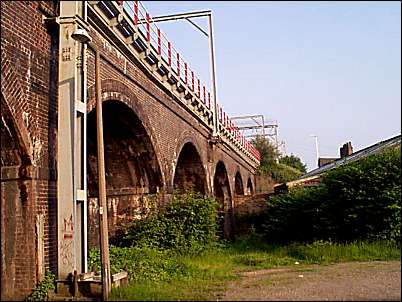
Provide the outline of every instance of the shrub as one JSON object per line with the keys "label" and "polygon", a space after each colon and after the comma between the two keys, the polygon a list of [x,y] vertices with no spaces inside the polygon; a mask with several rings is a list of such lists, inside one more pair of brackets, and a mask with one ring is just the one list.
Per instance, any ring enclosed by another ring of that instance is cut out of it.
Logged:
{"label": "shrub", "polygon": [[340,167],[327,173],[322,179],[322,183],[328,190],[329,199],[328,210],[333,213],[334,222],[338,227],[339,239],[345,240],[364,239],[384,239],[399,240],[400,236],[401,216],[400,218],[401,202],[401,159],[400,148],[388,149],[377,155],[373,155],[352,163]]}
{"label": "shrub", "polygon": [[324,207],[321,205],[324,201],[326,194],[324,186],[309,188],[302,188],[291,190],[288,194],[275,196],[270,197],[268,201],[268,209],[266,213],[262,228],[268,241],[272,242],[313,241],[319,239],[326,233],[326,220]]}
{"label": "shrub", "polygon": [[218,218],[217,214],[218,204],[214,198],[207,197],[194,193],[186,194],[175,194],[170,202],[165,209],[158,211],[146,219],[134,222],[127,231],[123,241],[123,245],[128,246],[144,246],[162,248],[177,248],[181,250],[188,249],[199,249],[217,240],[217,225]]}
{"label": "shrub", "polygon": [[329,172],[323,177],[320,185],[312,188],[300,188],[291,190],[288,194],[275,196],[268,199],[269,208],[265,215],[265,220],[263,224],[263,231],[266,238],[270,241],[277,241],[281,242],[297,241],[334,240],[348,242],[356,240],[384,240],[400,241],[401,213],[401,161],[400,148],[385,151],[339,167]]}
{"label": "shrub", "polygon": [[276,182],[287,182],[296,179],[306,172],[305,166],[298,157],[294,156],[295,155],[281,157],[276,147],[263,136],[257,135],[252,142],[257,149],[260,153],[260,165],[258,169],[259,172],[271,178]]}
{"label": "shrub", "polygon": [[307,173],[307,169],[306,164],[302,163],[301,159],[298,157],[292,154],[289,156],[287,155],[279,158],[279,163],[284,164],[288,166],[292,167],[298,170],[303,173]]}
{"label": "shrub", "polygon": [[[127,231],[123,241],[119,247],[113,246],[109,247],[110,269],[112,274],[127,269],[130,281],[168,281],[177,276],[185,276],[189,270],[183,261],[179,260],[178,255],[198,253],[217,241],[217,214],[218,204],[215,199],[206,197],[199,194],[191,193],[187,194],[175,194],[165,209],[158,210],[145,219],[134,222]],[[95,266],[98,272],[100,271],[100,253],[98,248],[90,251],[88,259],[88,268]]]}
{"label": "shrub", "polygon": [[52,272],[48,271],[45,275],[44,279],[40,282],[39,283],[36,288],[34,288],[30,294],[30,295],[25,298],[25,301],[47,301],[48,299],[48,294],[49,290],[51,290],[55,289],[55,284],[56,278],[54,274]]}
{"label": "shrub", "polygon": [[286,164],[278,163],[279,164],[272,165],[270,168],[270,176],[275,180],[280,183],[291,181],[296,179],[302,175],[304,173],[295,168],[287,165]]}

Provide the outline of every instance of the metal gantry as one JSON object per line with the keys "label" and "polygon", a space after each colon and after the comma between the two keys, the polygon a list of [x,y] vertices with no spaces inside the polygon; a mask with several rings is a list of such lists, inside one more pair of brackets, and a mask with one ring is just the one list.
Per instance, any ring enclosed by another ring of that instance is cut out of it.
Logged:
{"label": "metal gantry", "polygon": [[[238,116],[232,117],[232,121],[233,120],[238,122],[238,128],[246,138],[254,138],[257,136],[261,136],[267,138],[269,142],[273,144],[278,152],[279,152],[280,143],[278,141],[278,122],[275,120],[266,120],[263,115],[245,115],[243,116]],[[284,143],[282,141],[281,145]]]}

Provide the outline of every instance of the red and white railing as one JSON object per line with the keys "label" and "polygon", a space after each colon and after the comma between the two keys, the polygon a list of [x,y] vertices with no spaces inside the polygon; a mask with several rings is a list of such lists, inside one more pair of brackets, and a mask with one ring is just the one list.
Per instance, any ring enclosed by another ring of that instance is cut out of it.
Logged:
{"label": "red and white railing", "polygon": [[[134,24],[145,38],[148,49],[153,48],[156,52],[158,57],[166,63],[169,68],[194,95],[198,99],[212,115],[212,94],[204,83],[197,75],[195,71],[191,67],[189,63],[173,45],[172,41],[163,33],[153,20],[150,14],[146,9],[141,1],[116,1],[126,12]],[[232,121],[228,115],[218,103],[217,108],[218,131],[221,136],[225,136],[234,141],[238,148],[242,151],[250,155],[259,162],[260,160],[260,155],[258,151],[240,132],[234,121]]]}

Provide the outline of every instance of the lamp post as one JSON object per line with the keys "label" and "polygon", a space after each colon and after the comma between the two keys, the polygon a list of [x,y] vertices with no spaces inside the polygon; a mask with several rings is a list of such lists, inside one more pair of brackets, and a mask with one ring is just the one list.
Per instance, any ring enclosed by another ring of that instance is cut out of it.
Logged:
{"label": "lamp post", "polygon": [[82,43],[86,43],[95,53],[95,83],[96,105],[97,138],[98,173],[98,190],[99,214],[100,236],[101,269],[102,287],[102,295],[103,301],[107,301],[111,286],[110,264],[109,257],[108,229],[107,208],[105,171],[104,152],[103,127],[103,119],[101,95],[100,63],[100,54],[95,44],[91,43],[91,38],[86,30],[78,28],[72,35],[74,39]]}
{"label": "lamp post", "polygon": [[310,136],[315,138],[316,155],[317,163],[316,161],[318,167],[319,163],[319,155],[318,140],[318,136],[316,135],[310,135]]}
{"label": "lamp post", "polygon": [[[185,19],[189,22],[205,35],[208,37],[209,41],[210,56],[211,74],[211,85],[213,97],[213,131],[212,135],[213,137],[217,136],[218,131],[217,122],[218,124],[217,111],[217,94],[215,64],[215,53],[214,49],[213,28],[212,12],[209,10],[205,11],[201,11],[186,13],[175,14],[162,16],[153,17],[149,22],[152,23],[176,20]],[[196,24],[189,19],[199,17],[208,17],[208,27],[209,29],[207,33],[201,28]],[[146,22],[146,20],[142,19],[138,23]]]}

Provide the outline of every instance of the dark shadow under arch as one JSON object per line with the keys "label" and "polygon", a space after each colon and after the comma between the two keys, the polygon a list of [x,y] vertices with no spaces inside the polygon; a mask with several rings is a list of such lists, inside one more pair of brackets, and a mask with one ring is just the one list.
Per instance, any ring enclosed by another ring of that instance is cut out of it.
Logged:
{"label": "dark shadow under arch", "polygon": [[[103,105],[105,161],[107,190],[118,189],[129,189],[136,193],[157,193],[161,187],[162,183],[159,165],[156,154],[149,137],[141,122],[131,109],[123,103],[116,101],[105,101]],[[96,150],[96,111],[94,110],[88,114],[88,165],[89,180],[88,183],[89,195],[97,194],[97,170],[96,159],[97,155]]]}
{"label": "dark shadow under arch", "polygon": [[[120,231],[126,227],[134,220],[146,213],[149,208],[148,200],[162,189],[162,176],[158,159],[150,138],[140,119],[129,106],[119,101],[103,101],[103,122],[105,159],[106,184],[108,203],[108,218],[111,243]],[[88,223],[89,243],[90,248],[97,245],[99,240],[97,236],[90,237],[90,233],[97,234],[98,227],[96,213],[98,190],[97,154],[96,109],[90,112],[87,117],[87,147],[88,159],[87,176],[89,204],[89,215],[93,220]]]}
{"label": "dark shadow under arch", "polygon": [[[152,124],[146,111],[134,92],[125,84],[120,81],[111,78],[102,79],[101,83],[102,91],[102,102],[119,102],[126,105],[134,114],[138,120],[140,120],[142,128],[144,128],[148,138],[150,139],[153,149],[156,154],[161,154],[161,150],[159,148],[155,133],[154,134]],[[88,100],[87,107],[88,113],[93,112],[95,108],[96,103],[95,92],[95,85],[91,85],[88,89]],[[162,174],[161,177],[163,186],[165,186],[165,175],[161,169]],[[159,167],[163,167],[160,164]]]}
{"label": "dark shadow under arch", "polygon": [[247,185],[247,195],[253,195],[254,193],[253,185],[251,179],[252,178],[248,178]]}
{"label": "dark shadow under arch", "polygon": [[173,181],[173,188],[183,192],[187,191],[191,191],[198,192],[204,195],[206,194],[207,187],[206,174],[199,154],[195,146],[191,142],[187,142],[182,148],[180,154],[178,158]]}
{"label": "dark shadow under arch", "polygon": [[220,212],[222,216],[223,222],[221,228],[222,234],[224,238],[232,238],[234,229],[233,226],[233,212],[232,199],[230,187],[229,180],[226,168],[223,162],[219,161],[216,167],[214,177],[214,195],[220,203]]}
{"label": "dark shadow under arch", "polygon": [[244,195],[244,191],[242,178],[240,173],[238,170],[235,176],[235,188],[234,192],[236,196],[243,195]]}

